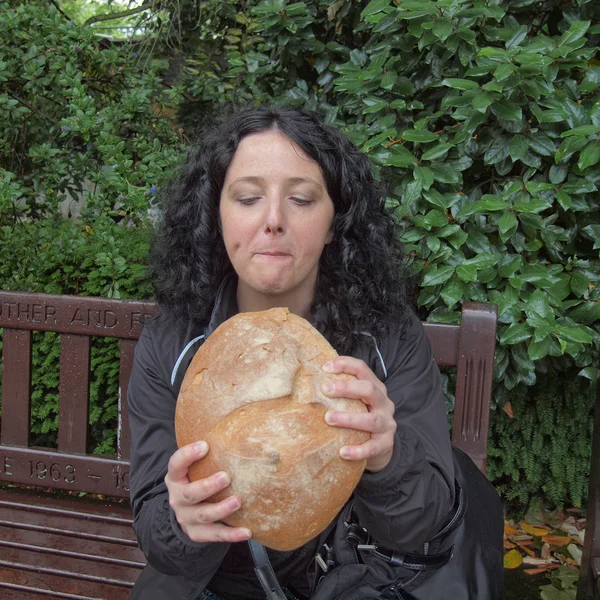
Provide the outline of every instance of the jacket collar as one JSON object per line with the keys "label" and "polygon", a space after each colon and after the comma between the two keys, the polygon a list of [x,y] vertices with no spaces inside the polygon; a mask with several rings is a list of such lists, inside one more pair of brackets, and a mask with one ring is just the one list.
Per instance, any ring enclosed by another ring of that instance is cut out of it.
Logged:
{"label": "jacket collar", "polygon": [[[206,338],[213,333],[215,329],[225,321],[235,315],[239,312],[237,301],[237,287],[238,279],[236,273],[231,273],[224,278],[217,293],[213,310],[207,327],[204,333]],[[310,320],[311,324],[323,335],[329,339],[329,331],[326,325],[327,321],[324,308],[320,307],[312,316]]]}
{"label": "jacket collar", "polygon": [[234,274],[229,274],[223,280],[217,293],[213,310],[207,327],[205,331],[205,337],[207,337],[222,323],[239,312],[237,301],[237,276]]}

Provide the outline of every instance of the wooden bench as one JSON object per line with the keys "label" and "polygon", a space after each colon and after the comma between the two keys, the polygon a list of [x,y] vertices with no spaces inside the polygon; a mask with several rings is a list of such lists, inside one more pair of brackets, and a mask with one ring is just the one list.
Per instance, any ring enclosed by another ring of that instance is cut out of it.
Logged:
{"label": "wooden bench", "polygon": [[[135,541],[128,498],[129,462],[129,437],[126,399],[127,384],[132,365],[134,348],[144,318],[157,312],[154,304],[131,301],[7,292],[0,292],[0,326],[3,330],[3,359],[0,446],[0,597],[6,600],[52,598],[120,600],[126,598],[145,561]],[[484,473],[485,466],[496,329],[496,306],[483,304],[464,304],[461,325],[424,323],[438,365],[457,367],[456,404],[454,414],[453,443],[470,455]],[[90,379],[90,340],[94,335],[120,338],[118,450],[114,458],[90,454],[88,446],[89,387]],[[59,423],[57,448],[43,448],[30,446],[31,371],[32,367],[32,331],[50,331],[60,333]],[[76,497],[82,492],[95,496]]]}
{"label": "wooden bench", "polygon": [[600,600],[600,376],[597,383],[594,423],[592,442],[592,452],[586,518],[586,528],[577,594],[577,600]]}

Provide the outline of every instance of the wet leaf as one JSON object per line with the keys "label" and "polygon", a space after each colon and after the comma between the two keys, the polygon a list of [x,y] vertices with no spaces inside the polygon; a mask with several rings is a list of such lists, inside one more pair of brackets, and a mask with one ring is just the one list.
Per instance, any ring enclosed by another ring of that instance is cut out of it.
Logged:
{"label": "wet leaf", "polygon": [[514,569],[520,567],[523,561],[523,558],[520,552],[516,549],[512,549],[504,555],[504,568],[509,569]]}

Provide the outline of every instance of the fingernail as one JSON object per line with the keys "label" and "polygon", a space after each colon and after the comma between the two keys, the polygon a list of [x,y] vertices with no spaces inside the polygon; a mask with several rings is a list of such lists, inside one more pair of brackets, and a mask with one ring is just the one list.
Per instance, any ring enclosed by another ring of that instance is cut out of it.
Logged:
{"label": "fingernail", "polygon": [[239,499],[236,497],[235,497],[230,500],[230,507],[234,510],[236,510],[240,508],[241,507],[241,503]]}
{"label": "fingernail", "polygon": [[333,362],[331,361],[329,361],[322,366],[322,370],[329,372],[333,371]]}
{"label": "fingernail", "polygon": [[244,539],[250,539],[251,537],[251,531],[245,528],[241,534],[241,537]]}
{"label": "fingernail", "polygon": [[330,425],[336,423],[336,417],[335,413],[331,412],[327,412],[325,415],[325,422]]}
{"label": "fingernail", "polygon": [[217,475],[217,483],[220,485],[229,485],[231,481],[229,476],[227,472],[222,472]]}
{"label": "fingernail", "polygon": [[342,447],[340,450],[340,456],[344,459],[349,459],[351,456],[351,454],[348,448],[346,447]]}
{"label": "fingernail", "polygon": [[195,449],[198,455],[205,455],[208,450],[208,444],[204,441],[200,441],[195,444]]}
{"label": "fingernail", "polygon": [[323,383],[322,390],[325,392],[333,392],[335,388],[335,384],[331,383],[325,383],[324,385]]}

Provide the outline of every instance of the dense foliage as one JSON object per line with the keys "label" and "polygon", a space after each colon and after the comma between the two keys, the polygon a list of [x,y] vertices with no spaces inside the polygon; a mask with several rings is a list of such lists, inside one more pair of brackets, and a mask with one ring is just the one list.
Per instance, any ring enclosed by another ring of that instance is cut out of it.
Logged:
{"label": "dense foliage", "polygon": [[[537,384],[540,374],[555,373],[566,382],[582,374],[577,407],[590,406],[591,389],[587,382],[597,372],[600,308],[600,213],[597,188],[600,177],[600,64],[597,60],[600,7],[593,1],[473,0],[312,0],[166,1],[155,3],[161,19],[170,14],[172,27],[148,29],[156,44],[114,43],[94,37],[89,27],[76,26],[52,9],[35,3],[0,12],[1,27],[13,37],[0,48],[0,119],[5,130],[0,149],[0,216],[3,240],[12,244],[23,231],[32,237],[31,261],[19,263],[4,249],[0,269],[2,287],[70,293],[142,296],[149,292],[141,270],[148,212],[156,187],[180,154],[180,125],[191,131],[226,104],[257,104],[278,100],[318,110],[340,127],[372,158],[389,189],[389,202],[398,215],[412,270],[420,285],[418,301],[422,317],[456,323],[462,301],[484,301],[499,304],[499,325],[495,401],[500,408],[512,400],[515,418],[510,420],[498,410],[490,466],[509,496],[525,500],[554,471],[535,443],[528,461],[520,462],[506,449],[530,436],[532,407],[547,392]],[[76,224],[60,224],[58,205],[66,196],[86,204]],[[545,491],[553,501],[581,502],[581,487],[562,484]],[[587,455],[572,451],[578,472],[587,473]],[[58,241],[73,249],[62,263],[53,244]],[[577,418],[581,445],[589,444],[589,429]],[[566,424],[571,405],[553,405]],[[529,477],[534,454],[540,476]],[[177,124],[166,120],[177,106]],[[96,249],[113,239],[99,255]],[[75,247],[89,259],[81,261]]]}

